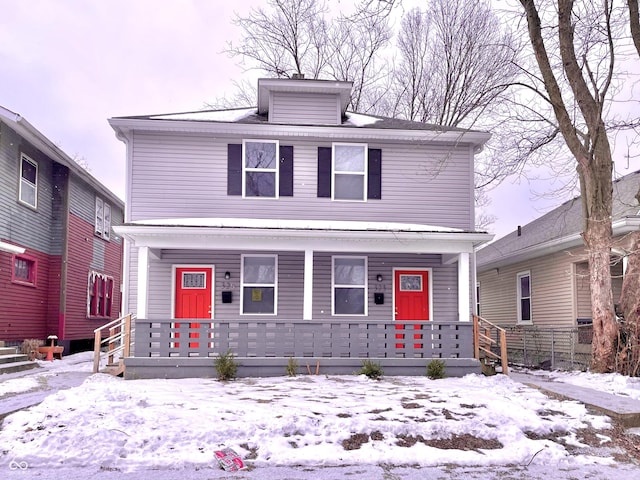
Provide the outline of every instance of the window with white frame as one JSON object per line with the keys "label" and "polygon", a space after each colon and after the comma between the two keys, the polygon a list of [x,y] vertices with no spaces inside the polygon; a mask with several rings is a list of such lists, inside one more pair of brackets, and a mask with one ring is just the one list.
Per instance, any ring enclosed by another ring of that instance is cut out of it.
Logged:
{"label": "window with white frame", "polygon": [[37,208],[38,163],[33,160],[24,154],[21,153],[20,170],[19,201],[33,208]]}
{"label": "window with white frame", "polygon": [[517,293],[518,303],[517,308],[518,322],[523,323],[532,322],[531,307],[531,279],[530,272],[525,272],[517,273]]}
{"label": "window with white frame", "polygon": [[242,255],[242,261],[241,284],[241,296],[242,314],[266,314],[273,315],[277,313],[276,309],[277,289],[277,255]]}
{"label": "window with white frame", "polygon": [[265,197],[276,198],[278,194],[279,141],[255,140],[245,140],[243,143],[243,179],[243,197]]}
{"label": "window with white frame", "polygon": [[113,277],[90,270],[88,278],[87,316],[97,318],[110,318],[112,314],[113,302],[113,295],[114,281]]}
{"label": "window with white frame", "polygon": [[335,200],[341,200],[364,201],[367,199],[367,176],[368,152],[366,144],[342,144],[336,143],[332,145],[333,151],[332,157],[333,161],[332,169],[333,175],[332,187],[333,185],[332,198]]}
{"label": "window with white frame", "polygon": [[333,256],[332,261],[333,315],[367,315],[367,257],[341,256]]}
{"label": "window with white frame", "polygon": [[106,240],[110,240],[111,216],[111,208],[109,204],[105,202],[100,198],[96,196],[95,209],[95,226],[94,230],[96,235]]}

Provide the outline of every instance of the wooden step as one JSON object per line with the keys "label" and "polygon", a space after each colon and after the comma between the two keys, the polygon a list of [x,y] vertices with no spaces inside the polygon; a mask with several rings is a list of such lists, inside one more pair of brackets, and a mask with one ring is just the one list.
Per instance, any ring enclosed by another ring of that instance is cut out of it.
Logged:
{"label": "wooden step", "polygon": [[2,346],[4,347],[0,347],[0,356],[7,355],[11,355],[16,354],[18,353],[17,348],[13,347],[6,347]]}
{"label": "wooden step", "polygon": [[0,364],[0,375],[9,373],[13,373],[28,370],[39,367],[37,362],[27,361],[23,361],[19,362],[6,363]]}
{"label": "wooden step", "polygon": [[118,363],[114,363],[106,365],[106,366],[102,371],[102,373],[106,373],[115,376],[123,376],[125,371],[125,366],[123,361],[119,361]]}

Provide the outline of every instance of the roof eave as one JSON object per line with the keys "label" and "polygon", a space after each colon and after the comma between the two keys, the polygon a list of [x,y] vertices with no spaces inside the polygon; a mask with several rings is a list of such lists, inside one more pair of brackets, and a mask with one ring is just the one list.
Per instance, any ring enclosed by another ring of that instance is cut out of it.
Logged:
{"label": "roof eave", "polygon": [[[582,233],[574,233],[569,235],[528,247],[520,250],[509,255],[486,263],[478,263],[478,272],[482,272],[533,259],[545,255],[556,253],[583,244]],[[612,223],[612,232],[614,237],[627,234],[640,228],[640,217],[625,217]],[[492,248],[489,244],[486,248]]]}
{"label": "roof eave", "polygon": [[130,136],[131,131],[138,130],[145,131],[224,134],[231,136],[254,135],[305,138],[322,138],[337,139],[397,141],[412,142],[431,142],[453,144],[463,143],[473,145],[476,150],[482,147],[490,138],[490,133],[475,131],[447,130],[439,131],[430,130],[378,129],[370,127],[322,126],[314,125],[310,126],[275,124],[258,124],[204,121],[166,120],[159,120],[117,117],[109,119],[109,123],[119,138]]}

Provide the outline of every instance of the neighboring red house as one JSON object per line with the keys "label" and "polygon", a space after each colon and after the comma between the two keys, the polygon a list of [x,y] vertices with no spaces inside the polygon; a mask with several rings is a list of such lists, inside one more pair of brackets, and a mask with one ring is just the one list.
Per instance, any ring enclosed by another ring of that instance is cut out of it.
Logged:
{"label": "neighboring red house", "polygon": [[69,352],[92,347],[94,329],[118,317],[121,306],[120,290],[123,253],[123,240],[112,232],[112,227],[123,222],[124,203],[22,117],[0,106],[0,340],[16,344],[27,338],[44,339],[54,334]]}

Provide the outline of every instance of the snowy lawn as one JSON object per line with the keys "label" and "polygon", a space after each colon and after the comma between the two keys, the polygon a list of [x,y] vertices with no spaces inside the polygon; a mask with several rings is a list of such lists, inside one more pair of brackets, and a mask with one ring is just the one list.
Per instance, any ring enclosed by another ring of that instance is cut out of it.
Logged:
{"label": "snowy lawn", "polygon": [[[610,429],[608,417],[592,415],[579,402],[554,400],[503,375],[488,377],[473,375],[455,379],[430,380],[425,377],[385,377],[378,382],[363,376],[309,376],[242,379],[228,382],[206,379],[160,380],[124,380],[103,374],[91,375],[81,386],[54,393],[39,405],[6,417],[0,431],[0,463],[24,462],[35,468],[86,466],[133,471],[144,468],[169,468],[177,465],[210,466],[215,464],[214,450],[232,446],[252,468],[269,465],[341,465],[388,463],[398,465],[498,465],[615,463],[612,453],[595,452],[584,444],[585,433]],[[596,441],[606,447],[609,437],[601,434]],[[67,359],[50,365],[63,369]]]}

